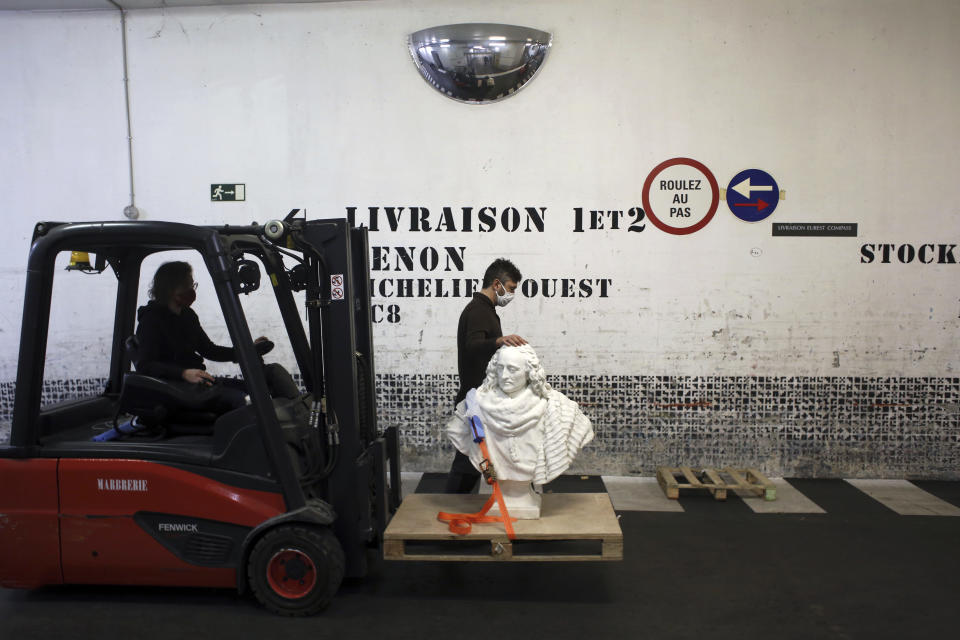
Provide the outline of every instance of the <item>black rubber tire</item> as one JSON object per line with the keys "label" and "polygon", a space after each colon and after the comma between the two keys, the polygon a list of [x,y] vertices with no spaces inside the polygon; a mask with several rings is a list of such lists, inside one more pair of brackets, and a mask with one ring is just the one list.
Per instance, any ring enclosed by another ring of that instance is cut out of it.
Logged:
{"label": "black rubber tire", "polygon": [[[341,545],[329,528],[283,525],[268,532],[256,543],[249,557],[247,577],[251,589],[258,601],[271,612],[286,616],[307,616],[315,614],[327,607],[339,588],[344,575],[345,559]],[[308,556],[315,566],[316,572],[315,584],[308,593],[298,598],[290,598],[274,590],[268,579],[268,570],[271,559],[279,552],[291,549]]]}

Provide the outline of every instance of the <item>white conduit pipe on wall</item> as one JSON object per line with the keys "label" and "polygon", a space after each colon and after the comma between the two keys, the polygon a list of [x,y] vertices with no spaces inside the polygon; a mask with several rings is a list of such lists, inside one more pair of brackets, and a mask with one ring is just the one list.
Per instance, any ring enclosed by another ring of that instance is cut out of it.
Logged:
{"label": "white conduit pipe on wall", "polygon": [[125,17],[126,13],[122,6],[112,0],[107,0],[120,11],[122,44],[123,78],[127,127],[128,155],[130,191],[130,204],[124,208],[123,213],[128,219],[137,219],[140,213],[135,204],[134,173],[132,138],[132,132],[130,112],[129,84],[127,54],[126,22]]}

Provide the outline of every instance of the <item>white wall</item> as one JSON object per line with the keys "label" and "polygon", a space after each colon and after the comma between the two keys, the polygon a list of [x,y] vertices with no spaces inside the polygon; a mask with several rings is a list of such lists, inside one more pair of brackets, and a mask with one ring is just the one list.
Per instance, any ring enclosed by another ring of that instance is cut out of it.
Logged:
{"label": "white wall", "polygon": [[[427,206],[436,220],[442,207],[547,207],[545,233],[371,233],[373,245],[465,248],[465,273],[375,273],[375,277],[478,277],[492,257],[509,256],[529,278],[611,278],[607,299],[519,299],[502,314],[505,329],[523,334],[544,352],[548,373],[601,375],[954,376],[959,368],[957,264],[863,264],[859,247],[865,243],[955,243],[960,241],[957,131],[960,4],[944,1],[698,1],[367,2],[130,11],[128,32],[138,205],[148,219],[238,224],[277,217],[294,207],[306,207],[311,217],[343,216],[347,207]],[[31,225],[36,219],[119,219],[127,196],[119,23],[115,13],[0,14],[0,140],[0,207],[5,225],[0,286],[11,302],[0,311],[0,372],[5,381],[14,378],[23,269]],[[421,80],[405,48],[406,34],[430,26],[468,21],[513,23],[551,31],[555,40],[545,66],[527,89],[503,103],[472,107],[444,98]],[[736,220],[723,201],[711,224],[690,236],[671,236],[648,224],[642,234],[612,230],[573,234],[573,209],[625,209],[641,205],[642,182],[656,164],[681,155],[706,163],[723,187],[742,168],[770,171],[787,194],[770,220],[752,225]],[[378,369],[387,373],[455,373],[455,326],[464,299],[375,300],[400,306],[402,322],[377,324]],[[858,222],[859,238],[771,238],[771,222]],[[209,184],[222,181],[247,183],[246,203],[209,203]]]}
{"label": "white wall", "polygon": [[[0,306],[0,381],[15,379],[26,262],[34,222],[41,220],[113,219],[121,212],[128,194],[120,33],[117,17],[108,13],[51,13],[1,12],[0,17],[0,215],[4,224],[0,244],[0,293],[6,302]],[[77,314],[85,302],[80,298],[62,312]]]}

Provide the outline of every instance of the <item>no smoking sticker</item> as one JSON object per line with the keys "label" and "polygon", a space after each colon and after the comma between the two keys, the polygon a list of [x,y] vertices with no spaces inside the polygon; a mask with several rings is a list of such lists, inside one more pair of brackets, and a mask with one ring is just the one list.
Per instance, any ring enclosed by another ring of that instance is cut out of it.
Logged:
{"label": "no smoking sticker", "polygon": [[715,177],[704,164],[689,158],[673,158],[660,164],[651,171],[643,186],[642,199],[647,216],[654,225],[663,231],[677,235],[684,235],[696,232],[708,224],[718,209],[720,191]]}
{"label": "no smoking sticker", "polygon": [[330,276],[331,290],[331,300],[342,300],[345,298],[344,285],[344,278],[343,274],[334,274]]}

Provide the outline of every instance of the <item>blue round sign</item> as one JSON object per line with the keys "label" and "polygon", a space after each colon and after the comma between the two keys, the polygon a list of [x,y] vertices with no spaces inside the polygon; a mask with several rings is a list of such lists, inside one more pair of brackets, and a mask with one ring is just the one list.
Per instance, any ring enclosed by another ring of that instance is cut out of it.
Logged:
{"label": "blue round sign", "polygon": [[780,194],[779,188],[773,177],[764,171],[757,169],[749,169],[740,172],[731,180],[726,190],[726,199],[731,212],[738,218],[747,222],[759,222],[771,216],[778,205]]}

